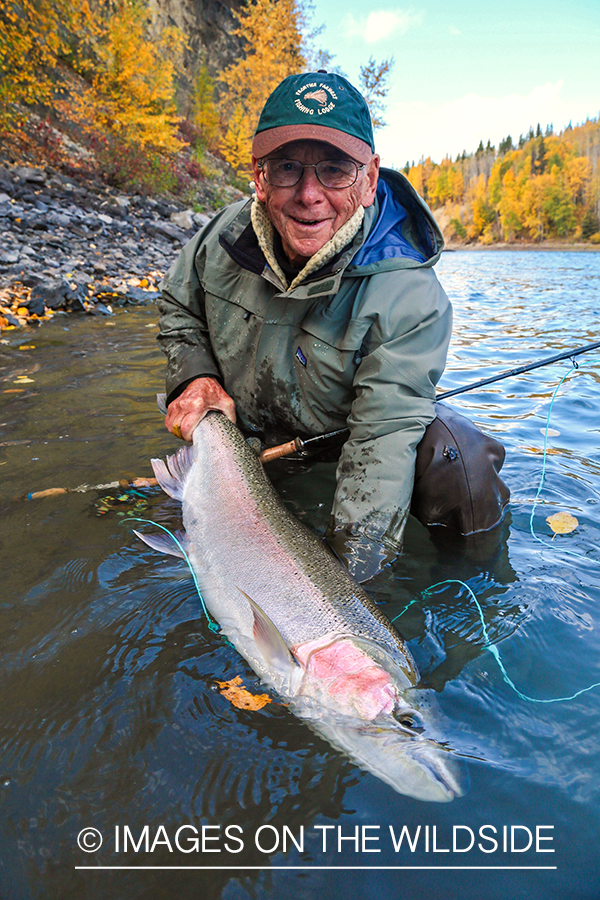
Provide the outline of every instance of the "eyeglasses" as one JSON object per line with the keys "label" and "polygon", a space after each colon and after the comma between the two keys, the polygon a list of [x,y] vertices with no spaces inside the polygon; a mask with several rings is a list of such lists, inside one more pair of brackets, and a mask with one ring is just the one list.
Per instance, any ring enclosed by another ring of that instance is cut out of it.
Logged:
{"label": "eyeglasses", "polygon": [[337,190],[348,188],[356,182],[359,170],[363,169],[365,165],[358,165],[354,161],[346,159],[336,160],[322,160],[315,164],[302,164],[299,160],[280,158],[269,158],[258,162],[258,167],[262,170],[264,177],[268,184],[278,187],[292,187],[300,181],[306,168],[313,168],[320,184],[326,188]]}

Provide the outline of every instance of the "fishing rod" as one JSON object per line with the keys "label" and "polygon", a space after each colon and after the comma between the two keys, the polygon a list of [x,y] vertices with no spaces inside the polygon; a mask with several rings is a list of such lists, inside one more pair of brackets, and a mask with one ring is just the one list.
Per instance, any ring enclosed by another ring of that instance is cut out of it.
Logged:
{"label": "fishing rod", "polygon": [[[566,359],[570,359],[592,350],[600,348],[600,341],[557,354],[532,363],[526,364],[468,385],[438,394],[435,399],[437,402],[462,393],[468,392],[492,383],[511,377]],[[332,432],[305,439],[298,437],[291,441],[262,451],[259,457],[262,463],[287,456],[295,452],[319,449],[322,444],[350,434],[350,429],[340,429]]]}
{"label": "fishing rod", "polygon": [[47,498],[48,497],[71,493],[85,493],[93,491],[113,489],[117,488],[123,491],[142,488],[152,487],[158,485],[157,479],[152,477],[139,477],[130,481],[126,479],[122,479],[102,484],[93,485],[83,484],[75,488],[56,487],[38,491],[31,492],[22,497],[12,498],[15,500],[31,500]]}

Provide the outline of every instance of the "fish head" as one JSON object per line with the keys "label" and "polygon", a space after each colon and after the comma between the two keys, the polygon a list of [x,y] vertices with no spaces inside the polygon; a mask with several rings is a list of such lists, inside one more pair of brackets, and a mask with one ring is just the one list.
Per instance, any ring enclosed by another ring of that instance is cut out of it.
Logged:
{"label": "fish head", "polygon": [[348,715],[305,699],[301,709],[296,705],[296,713],[309,720],[311,727],[361,767],[389,785],[399,793],[419,800],[433,802],[448,802],[465,794],[468,787],[468,774],[464,764],[450,747],[436,740],[426,714],[414,704],[400,702],[391,714],[383,713],[371,721]]}
{"label": "fish head", "polygon": [[436,739],[436,704],[429,691],[415,690],[417,674],[410,656],[393,658],[382,647],[367,640],[342,635],[295,648],[295,655],[304,667],[303,681],[296,697],[303,709],[299,713],[310,720],[312,727],[363,767],[401,793],[421,800],[447,802],[464,793],[466,780],[463,766],[452,751]]}

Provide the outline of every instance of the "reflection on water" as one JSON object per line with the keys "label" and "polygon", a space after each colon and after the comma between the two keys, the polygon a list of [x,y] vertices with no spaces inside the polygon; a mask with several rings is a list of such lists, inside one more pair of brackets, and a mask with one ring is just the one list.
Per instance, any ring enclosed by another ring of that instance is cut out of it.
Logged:
{"label": "reflection on water", "polygon": [[[568,695],[600,679],[598,635],[600,454],[598,417],[600,354],[578,359],[580,367],[562,387],[552,414],[545,484],[533,523],[542,545],[530,533],[529,519],[541,472],[543,435],[550,399],[568,361],[511,379],[450,401],[508,446],[504,475],[514,497],[498,543],[458,544],[411,521],[401,562],[370,584],[373,597],[400,628],[443,715],[445,740],[468,760],[471,786],[468,795],[442,807],[401,796],[345,759],[275,700],[257,713],[236,709],[217,691],[215,681],[241,675],[248,689],[263,689],[244,661],[205,625],[189,573],[180,561],[158,555],[134,539],[126,502],[99,516],[96,490],[26,502],[27,492],[150,475],[149,457],[171,453],[175,446],[154,409],[164,364],[156,348],[153,310],[140,309],[112,319],[60,317],[33,335],[13,331],[3,349],[0,454],[3,568],[0,621],[2,717],[0,721],[1,895],[4,900],[34,897],[183,897],[246,898],[382,896],[596,898],[594,871],[598,830],[598,691],[561,704],[527,703],[511,691],[483,643],[479,613],[460,584],[450,584],[422,597],[428,586],[447,580],[467,582],[480,601],[488,631],[518,689],[541,700]],[[438,269],[456,310],[455,336],[442,386],[445,390],[596,339],[600,289],[600,253],[447,253]],[[554,825],[554,853],[434,853],[422,843],[394,854],[387,826],[438,827],[439,846],[447,846],[455,823],[476,829],[483,825]],[[321,532],[327,521],[335,467],[322,463],[309,473],[284,463],[274,472],[279,490],[295,513]],[[449,872],[329,871],[313,867],[347,865],[557,865],[552,871]],[[260,866],[313,865],[311,871],[79,871],[75,866],[116,863],[133,865]],[[221,825],[220,838],[203,854],[170,849],[168,841],[181,825]],[[263,825],[306,837],[304,850],[259,852],[253,834]],[[153,853],[115,853],[114,830],[127,824],[137,841],[147,824],[150,842],[164,825]],[[379,854],[356,853],[352,841],[333,842],[338,826],[350,837],[356,825],[379,826]],[[152,489],[144,515],[169,527],[179,526],[178,504]],[[569,511],[580,521],[575,533],[553,538],[544,519],[556,511]],[[101,830],[106,840],[97,854],[81,852],[75,838],[88,825]],[[223,850],[226,827],[238,826],[245,840],[237,855]],[[333,826],[332,841],[323,852],[320,825]]]}

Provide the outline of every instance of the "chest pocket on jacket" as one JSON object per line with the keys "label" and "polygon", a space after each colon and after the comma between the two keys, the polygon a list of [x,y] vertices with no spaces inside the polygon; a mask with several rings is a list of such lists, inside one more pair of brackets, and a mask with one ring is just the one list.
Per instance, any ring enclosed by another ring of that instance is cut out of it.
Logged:
{"label": "chest pocket on jacket", "polygon": [[213,351],[226,379],[232,375],[232,364],[234,370],[240,369],[241,361],[252,357],[252,349],[258,340],[263,319],[266,300],[257,289],[257,277],[240,269],[235,272],[217,267],[215,272],[207,275],[201,280],[205,295],[205,311]]}
{"label": "chest pocket on jacket", "polygon": [[296,364],[298,379],[306,400],[314,406],[338,415],[347,416],[354,397],[353,380],[361,358],[361,349],[368,327],[364,321],[346,321],[341,317],[329,317],[322,310],[309,313],[300,324],[299,345],[307,365]]}

